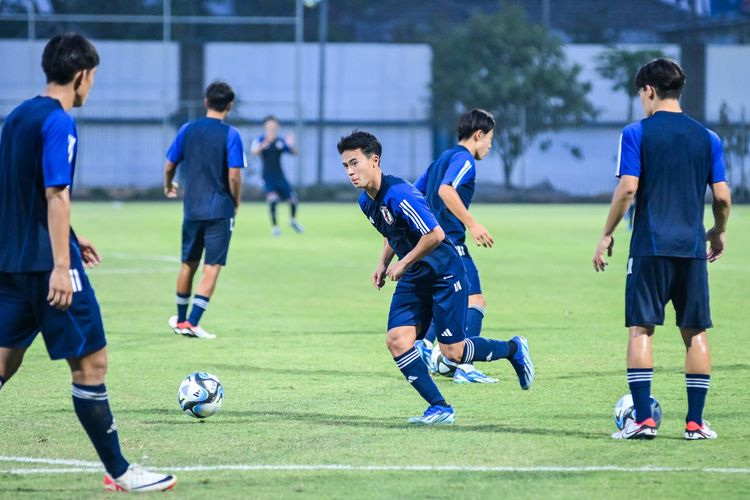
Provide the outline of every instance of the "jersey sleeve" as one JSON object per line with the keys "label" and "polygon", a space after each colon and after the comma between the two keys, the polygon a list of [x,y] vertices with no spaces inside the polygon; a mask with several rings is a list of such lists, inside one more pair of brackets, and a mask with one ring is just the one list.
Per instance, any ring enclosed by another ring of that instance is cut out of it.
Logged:
{"label": "jersey sleeve", "polygon": [[43,158],[42,162],[45,187],[62,186],[69,186],[72,182],[74,161],[76,153],[76,146],[77,138],[73,119],[63,111],[59,110],[50,114],[42,128]]}
{"label": "jersey sleeve", "polygon": [[392,199],[391,204],[391,208],[396,215],[405,217],[410,227],[424,235],[430,232],[438,226],[438,223],[421,193],[413,186],[405,182],[404,184],[397,187],[395,195]]}
{"label": "jersey sleeve", "polygon": [[726,168],[725,164],[722,141],[714,131],[709,130],[711,140],[712,152],[711,156],[712,160],[708,183],[712,184],[720,182],[727,182]]}
{"label": "jersey sleeve", "polygon": [[445,173],[441,182],[441,184],[448,184],[455,188],[457,188],[475,178],[476,173],[473,160],[469,154],[465,153],[461,153],[453,156]]}
{"label": "jersey sleeve", "polygon": [[415,181],[414,186],[418,191],[424,195],[426,194],[427,184],[427,180],[429,168]]}
{"label": "jersey sleeve", "polygon": [[640,122],[628,125],[624,128],[621,135],[618,152],[616,176],[619,178],[623,175],[627,175],[636,177],[640,177],[641,167],[641,156],[642,128]]}
{"label": "jersey sleeve", "polygon": [[227,164],[229,168],[243,168],[247,166],[247,164],[243,149],[241,137],[238,130],[234,127],[230,127],[227,137],[227,142],[226,146],[227,150]]}
{"label": "jersey sleeve", "polygon": [[173,163],[177,164],[182,161],[183,157],[183,148],[184,134],[188,124],[184,124],[179,130],[175,139],[171,145],[167,153],[167,159]]}

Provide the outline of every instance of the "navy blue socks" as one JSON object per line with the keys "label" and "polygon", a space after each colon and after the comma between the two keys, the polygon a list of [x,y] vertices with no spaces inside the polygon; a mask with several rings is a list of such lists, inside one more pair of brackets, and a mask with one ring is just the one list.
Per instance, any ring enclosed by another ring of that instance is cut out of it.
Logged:
{"label": "navy blue socks", "polygon": [[190,294],[182,294],[177,292],[176,296],[177,312],[177,322],[179,323],[183,322],[187,320],[187,313],[189,304]]}
{"label": "navy blue socks", "polygon": [[428,372],[427,366],[421,359],[418,351],[413,347],[405,353],[394,358],[395,363],[407,380],[412,386],[431,406],[437,405],[446,406],[445,401],[437,386]]}
{"label": "navy blue socks", "polygon": [[688,410],[686,422],[695,422],[699,425],[703,425],[702,415],[708,390],[710,383],[710,375],[704,374],[687,374],[686,372],[685,377],[687,390],[688,406]]}
{"label": "navy blue socks", "polygon": [[477,305],[470,305],[467,312],[466,321],[466,338],[478,337],[481,334],[482,324],[485,313],[485,309]]}
{"label": "navy blue socks", "polygon": [[651,405],[651,384],[653,377],[653,368],[628,368],[627,371],[628,384],[633,398],[635,411],[635,420],[639,423],[653,417]]}
{"label": "navy blue socks", "polygon": [[209,301],[209,297],[204,296],[196,294],[193,300],[193,306],[190,315],[189,319],[189,323],[194,326],[198,325],[203,314],[207,308]]}
{"label": "navy blue socks", "polygon": [[431,322],[428,330],[424,337],[424,341],[425,339],[433,344],[435,343],[436,335],[436,330],[434,322]]}
{"label": "navy blue socks", "polygon": [[476,361],[487,362],[510,357],[511,347],[510,342],[484,338],[480,337],[465,338],[465,346],[462,358],[461,363],[472,363]]}
{"label": "navy blue socks", "polygon": [[129,465],[121,453],[117,431],[114,419],[110,410],[106,388],[104,384],[94,386],[82,385],[73,383],[72,388],[73,406],[81,424],[87,433],[103,464],[108,473],[115,479],[125,473]]}

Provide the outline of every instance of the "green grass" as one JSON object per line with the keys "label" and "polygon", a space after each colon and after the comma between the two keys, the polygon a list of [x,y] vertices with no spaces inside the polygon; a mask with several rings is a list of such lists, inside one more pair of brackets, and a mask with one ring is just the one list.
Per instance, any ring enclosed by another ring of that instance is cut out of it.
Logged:
{"label": "green grass", "polygon": [[[393,284],[378,292],[368,282],[382,243],[355,205],[303,205],[301,218],[308,232],[301,237],[288,230],[273,240],[261,204],[242,206],[227,264],[202,324],[220,336],[212,342],[178,338],[167,329],[166,320],[174,311],[174,281],[178,265],[153,256],[178,256],[181,214],[178,204],[159,204],[79,204],[74,207],[75,230],[97,243],[105,262],[90,274],[100,300],[109,341],[110,365],[107,382],[124,449],[130,460],[153,466],[248,464],[446,465],[489,466],[571,466],[750,467],[749,330],[746,319],[750,284],[750,209],[740,206],[731,216],[728,255],[710,266],[714,328],[711,334],[714,370],[706,415],[721,436],[716,442],[687,443],[680,439],[686,402],[682,367],[684,351],[670,310],[666,326],[657,330],[654,393],[665,411],[659,438],[652,442],[612,442],[612,407],[627,390],[624,369],[626,334],[622,318],[628,233],[621,228],[608,272],[595,274],[589,262],[607,211],[605,206],[477,206],[473,210],[495,237],[496,248],[473,250],[489,305],[483,335],[503,339],[520,333],[529,338],[537,369],[536,385],[529,392],[520,391],[512,368],[504,361],[481,366],[502,381],[496,386],[459,386],[444,378],[437,382],[457,411],[457,424],[439,428],[412,428],[404,419],[422,412],[425,405],[397,371],[384,345],[387,311]],[[225,471],[180,473],[177,494],[181,498],[342,498],[589,497],[630,498],[645,493],[656,498],[747,496],[748,474],[685,473],[422,472],[406,471]],[[1,392],[0,455],[97,460],[71,409],[67,364],[48,361],[42,340],[36,340],[18,374]],[[0,495],[63,498],[101,496],[100,474],[0,475]],[[180,413],[175,399],[180,379],[195,370],[211,371],[222,379],[227,394],[223,412],[201,423]],[[41,466],[0,462],[0,470]]]}

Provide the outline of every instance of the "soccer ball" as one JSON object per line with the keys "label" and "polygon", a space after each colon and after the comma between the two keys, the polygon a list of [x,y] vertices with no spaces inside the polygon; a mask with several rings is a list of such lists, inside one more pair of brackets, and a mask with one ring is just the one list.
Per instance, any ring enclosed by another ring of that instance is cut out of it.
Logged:
{"label": "soccer ball", "polygon": [[207,418],[221,409],[224,397],[224,390],[222,385],[217,377],[205,372],[196,372],[186,376],[180,385],[178,392],[178,402],[182,410],[187,414],[193,417],[201,419]]}
{"label": "soccer ball", "polygon": [[443,356],[438,346],[435,346],[432,351],[432,359],[433,365],[436,369],[436,373],[443,376],[452,378],[454,376],[456,369],[456,365]]}
{"label": "soccer ball", "polygon": [[[629,420],[636,420],[635,410],[632,395],[629,393],[620,398],[615,407],[614,414],[615,423],[618,429],[622,430]],[[653,417],[658,428],[660,424],[662,416],[662,410],[658,401],[652,396],[651,399],[651,406]]]}

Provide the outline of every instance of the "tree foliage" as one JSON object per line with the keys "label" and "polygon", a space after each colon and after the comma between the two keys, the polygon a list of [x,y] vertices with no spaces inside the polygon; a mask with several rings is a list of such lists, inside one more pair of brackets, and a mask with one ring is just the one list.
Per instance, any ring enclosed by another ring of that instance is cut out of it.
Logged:
{"label": "tree foliage", "polygon": [[520,8],[512,7],[491,15],[477,14],[467,22],[441,34],[433,43],[433,58],[432,115],[438,126],[452,126],[461,111],[479,106],[494,113],[497,123],[494,148],[500,155],[506,186],[510,187],[513,169],[517,161],[535,137],[544,132],[593,118],[596,112],[587,97],[591,84],[580,80],[581,67],[568,63],[560,40],[552,35],[543,27],[529,24]]}

